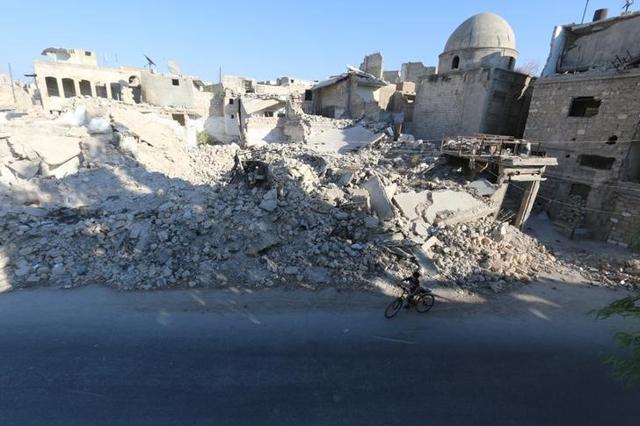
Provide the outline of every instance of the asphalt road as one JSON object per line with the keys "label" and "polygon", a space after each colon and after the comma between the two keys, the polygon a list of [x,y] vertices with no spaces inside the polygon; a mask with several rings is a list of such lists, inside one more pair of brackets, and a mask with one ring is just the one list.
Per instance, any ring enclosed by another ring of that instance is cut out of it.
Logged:
{"label": "asphalt road", "polygon": [[439,424],[480,425],[637,425],[640,417],[640,389],[631,390],[612,379],[601,358],[614,349],[610,334],[624,323],[596,321],[585,313],[589,307],[571,294],[563,294],[554,301],[551,286],[540,293],[511,296],[485,303],[440,303],[426,316],[404,311],[391,322],[381,316],[387,299],[381,296],[325,294],[311,307],[311,296],[294,293],[248,294],[228,292],[170,292],[151,294],[123,294],[97,288],[67,291],[48,289],[0,295],[0,425],[228,425],[350,425]]}

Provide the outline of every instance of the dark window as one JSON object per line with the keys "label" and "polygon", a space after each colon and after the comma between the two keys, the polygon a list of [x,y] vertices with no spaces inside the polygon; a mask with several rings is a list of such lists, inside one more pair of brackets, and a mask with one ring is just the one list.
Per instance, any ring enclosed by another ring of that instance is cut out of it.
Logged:
{"label": "dark window", "polygon": [[615,158],[609,157],[605,157],[594,155],[580,155],[578,161],[581,166],[604,170],[611,169],[615,161]]}
{"label": "dark window", "polygon": [[91,52],[89,51],[85,51],[85,56],[91,56]]}
{"label": "dark window", "polygon": [[607,144],[611,145],[615,144],[618,140],[618,136],[616,135],[612,135],[612,136],[608,138]]}
{"label": "dark window", "polygon": [[66,78],[62,78],[62,82],[64,97],[68,98],[76,96],[75,83],[73,79]]}
{"label": "dark window", "polygon": [[107,98],[107,89],[105,84],[99,85],[101,84],[96,84],[95,86],[96,96],[99,97],[103,98]]}
{"label": "dark window", "polygon": [[511,57],[509,57],[508,65],[508,69],[512,71],[515,65],[515,58]]}
{"label": "dark window", "polygon": [[232,105],[234,104],[234,99],[232,98],[229,99],[229,104]]}
{"label": "dark window", "polygon": [[294,83],[295,80],[291,79],[290,82],[290,83]]}
{"label": "dark window", "polygon": [[304,97],[305,101],[311,101],[313,98],[313,94],[312,90],[305,90]]}
{"label": "dark window", "polygon": [[572,183],[570,191],[570,195],[575,195],[580,196],[583,200],[587,200],[589,193],[591,188],[587,185],[580,183]]}
{"label": "dark window", "polygon": [[270,111],[266,111],[265,113],[264,111],[264,116],[267,117],[272,117],[274,116],[274,112]]}
{"label": "dark window", "polygon": [[234,114],[231,114],[230,118],[233,119],[235,118]]}
{"label": "dark window", "polygon": [[118,83],[110,83],[111,94],[111,98],[115,100],[121,101],[122,100],[121,89],[121,85]]}
{"label": "dark window", "polygon": [[183,114],[172,114],[172,119],[178,122],[181,126],[185,126],[186,124],[185,115]]}
{"label": "dark window", "polygon": [[57,79],[54,77],[45,77],[45,82],[47,91],[47,95],[51,97],[59,97],[60,95]]}
{"label": "dark window", "polygon": [[83,96],[92,96],[91,83],[90,81],[86,80],[82,80],[79,82],[80,94]]}
{"label": "dark window", "polygon": [[454,69],[458,69],[459,67],[460,60],[459,56],[454,56],[453,61],[452,59],[452,64],[451,68]]}
{"label": "dark window", "polygon": [[172,79],[172,85],[175,86],[179,86],[179,80],[177,79]]}
{"label": "dark window", "polygon": [[569,113],[569,116],[574,117],[591,117],[597,115],[602,101],[593,97],[575,97],[572,101]]}

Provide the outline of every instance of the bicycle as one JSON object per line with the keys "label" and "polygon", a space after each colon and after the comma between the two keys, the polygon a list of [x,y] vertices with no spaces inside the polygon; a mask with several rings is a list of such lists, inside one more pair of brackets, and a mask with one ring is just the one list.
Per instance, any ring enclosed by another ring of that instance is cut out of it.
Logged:
{"label": "bicycle", "polygon": [[413,295],[409,301],[409,292],[404,288],[402,286],[402,295],[397,298],[389,304],[385,310],[385,318],[390,319],[394,317],[402,308],[405,304],[409,307],[413,306],[418,313],[426,313],[432,308],[435,302],[435,298],[431,290],[420,288],[417,294]]}

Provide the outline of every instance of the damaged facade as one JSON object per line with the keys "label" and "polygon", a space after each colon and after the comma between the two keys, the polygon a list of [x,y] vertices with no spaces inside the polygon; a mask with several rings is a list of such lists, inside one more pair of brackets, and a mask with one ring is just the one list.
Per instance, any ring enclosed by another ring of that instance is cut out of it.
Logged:
{"label": "damaged facade", "polygon": [[74,99],[80,97],[105,98],[130,104],[145,103],[150,105],[175,109],[177,113],[183,112],[182,120],[189,114],[199,117],[207,117],[211,95],[206,83],[195,77],[178,74],[160,74],[149,69],[130,67],[99,67],[95,52],[81,49],[47,48],[42,53],[47,59],[34,62],[36,81],[40,91],[43,108],[47,111],[61,111],[71,105]]}
{"label": "damaged facade", "polygon": [[522,137],[530,98],[529,85],[533,77],[513,70],[519,52],[517,52],[514,32],[504,19],[492,13],[481,13],[466,20],[452,34],[446,44],[444,51],[440,56],[437,74],[422,76],[417,83],[413,128],[415,136],[427,140],[441,140],[444,136],[484,133]]}
{"label": "damaged facade", "polygon": [[559,159],[559,166],[542,187],[542,194],[548,199],[547,208],[557,227],[573,237],[590,237],[640,248],[640,114],[640,12],[579,25],[572,24],[555,27],[549,57],[541,78],[536,81],[526,132],[526,138],[542,143],[541,150]]}
{"label": "damaged facade", "polygon": [[285,120],[287,113],[287,106],[295,105],[301,109],[310,95],[309,90],[314,83],[310,81],[288,77],[282,77],[273,82],[258,82],[254,79],[235,76],[224,76],[221,82],[212,86],[213,96],[210,105],[210,114],[205,125],[206,130],[214,140],[226,143],[233,142],[239,142],[249,144],[264,142],[279,142],[294,136],[301,136],[299,132],[291,126],[285,127],[289,122]]}
{"label": "damaged facade", "polygon": [[312,87],[312,106],[311,113],[331,118],[359,118],[366,117],[378,119],[381,112],[386,110],[389,102],[395,91],[395,85],[388,83],[382,79],[382,57],[379,56],[378,60],[364,58],[363,66],[372,71],[376,72],[378,76],[362,70],[350,67],[343,73],[320,82]]}

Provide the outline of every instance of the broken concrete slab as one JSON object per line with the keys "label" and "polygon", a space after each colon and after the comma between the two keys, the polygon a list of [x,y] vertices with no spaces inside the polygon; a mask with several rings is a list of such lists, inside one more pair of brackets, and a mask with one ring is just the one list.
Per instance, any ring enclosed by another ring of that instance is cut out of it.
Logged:
{"label": "broken concrete slab", "polygon": [[49,177],[51,176],[60,179],[66,176],[71,175],[77,173],[80,167],[80,161],[79,157],[74,157],[62,164],[56,167],[49,166],[48,164],[43,162],[41,165],[41,172],[43,177]]}
{"label": "broken concrete slab", "polygon": [[492,183],[485,179],[479,179],[474,181],[467,184],[467,188],[473,191],[479,196],[491,196],[498,190],[498,186]]}
{"label": "broken concrete slab", "polygon": [[446,213],[450,213],[456,216],[462,212],[472,211],[478,209],[485,208],[486,204],[476,198],[467,192],[450,190],[440,190],[431,192],[430,196],[432,204],[426,208],[423,212],[424,219],[430,223],[436,223],[438,216]]}
{"label": "broken concrete slab", "polygon": [[416,210],[418,206],[429,202],[429,191],[424,191],[417,193],[413,191],[397,194],[393,198],[394,203],[405,217],[410,220],[416,220],[419,216]]}
{"label": "broken concrete slab", "polygon": [[11,163],[7,165],[10,170],[19,177],[25,179],[30,179],[34,177],[38,172],[40,168],[40,163],[36,161],[26,160],[19,160]]}
{"label": "broken concrete slab", "polygon": [[308,145],[312,148],[319,151],[343,154],[359,149],[378,140],[382,135],[376,134],[370,130],[360,125],[340,129],[333,126],[325,126],[316,123],[310,128],[310,132],[306,139]]}
{"label": "broken concrete slab", "polygon": [[363,186],[369,193],[371,205],[379,219],[384,221],[389,220],[394,217],[394,213],[392,204],[387,196],[385,188],[380,179],[376,175],[363,184]]}

